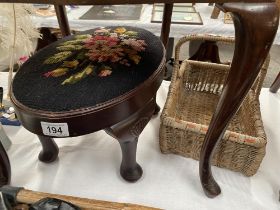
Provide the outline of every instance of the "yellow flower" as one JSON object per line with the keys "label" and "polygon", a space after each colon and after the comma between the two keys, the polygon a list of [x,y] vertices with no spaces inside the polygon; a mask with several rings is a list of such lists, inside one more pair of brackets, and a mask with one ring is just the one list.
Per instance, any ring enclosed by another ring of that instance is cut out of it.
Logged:
{"label": "yellow flower", "polygon": [[126,32],[126,29],[123,27],[119,27],[115,29],[114,32],[117,33],[122,34]]}
{"label": "yellow flower", "polygon": [[128,55],[131,60],[136,64],[138,64],[140,62],[141,58],[141,56],[133,54],[130,54]]}
{"label": "yellow flower", "polygon": [[133,49],[130,49],[127,48],[123,49],[124,52],[130,55],[130,54],[133,55],[137,55],[137,51]]}
{"label": "yellow flower", "polygon": [[90,75],[93,71],[93,65],[90,65],[86,67],[85,70],[84,70],[86,75]]}
{"label": "yellow flower", "polygon": [[78,66],[79,62],[76,60],[72,60],[74,61],[64,61],[62,66],[65,67],[72,68],[76,68]]}

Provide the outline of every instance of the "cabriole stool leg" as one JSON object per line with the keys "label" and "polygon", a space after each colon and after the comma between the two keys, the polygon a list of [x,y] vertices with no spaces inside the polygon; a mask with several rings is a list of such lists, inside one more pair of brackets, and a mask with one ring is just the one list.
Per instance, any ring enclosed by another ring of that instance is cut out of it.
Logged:
{"label": "cabriole stool leg", "polygon": [[155,100],[151,99],[146,106],[131,116],[127,119],[109,128],[105,129],[107,133],[119,141],[122,151],[122,162],[120,168],[120,174],[126,181],[133,182],[137,181],[141,177],[143,172],[141,167],[136,161],[136,153],[138,138],[142,131],[149,121],[154,112],[155,108]]}
{"label": "cabriole stool leg", "polygon": [[49,163],[55,161],[57,158],[59,151],[58,147],[53,139],[49,137],[43,136],[38,135],[38,137],[41,143],[42,147],[42,151],[40,152],[38,157],[40,161],[47,163]]}
{"label": "cabriole stool leg", "polygon": [[267,56],[278,28],[279,16],[279,12],[275,3],[224,3],[221,8],[226,12],[231,12],[233,17],[236,33],[235,31],[236,37],[235,50],[232,65],[225,85],[209,126],[202,148],[200,158],[200,178],[205,194],[209,197],[214,197],[220,194],[221,190],[212,175],[211,168],[211,158],[216,145],[222,137],[226,129],[229,122],[240,106],[243,100],[256,78]]}

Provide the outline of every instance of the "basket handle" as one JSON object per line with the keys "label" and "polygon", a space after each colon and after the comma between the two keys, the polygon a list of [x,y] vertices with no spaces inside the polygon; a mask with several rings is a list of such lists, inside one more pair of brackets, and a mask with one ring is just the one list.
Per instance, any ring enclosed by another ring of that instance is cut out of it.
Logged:
{"label": "basket handle", "polygon": [[234,43],[235,41],[234,37],[228,37],[215,35],[209,34],[192,34],[183,37],[179,39],[178,43],[176,44],[175,51],[175,63],[174,67],[175,69],[179,68],[180,64],[179,63],[180,59],[179,58],[181,47],[184,43],[189,42],[194,40],[199,41],[216,41],[228,43]]}

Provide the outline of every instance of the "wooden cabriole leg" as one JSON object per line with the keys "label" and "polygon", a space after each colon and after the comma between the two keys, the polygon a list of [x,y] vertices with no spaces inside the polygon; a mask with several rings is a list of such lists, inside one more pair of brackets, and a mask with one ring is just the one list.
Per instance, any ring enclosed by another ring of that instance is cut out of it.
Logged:
{"label": "wooden cabriole leg", "polygon": [[58,21],[61,32],[63,37],[70,35],[71,35],[69,24],[67,16],[66,10],[64,5],[54,5]]}
{"label": "wooden cabriole leg", "polygon": [[44,136],[37,135],[41,143],[42,147],[42,151],[40,152],[38,157],[40,161],[47,163],[48,163],[52,162],[56,160],[59,152],[59,149],[55,142],[52,138]]}
{"label": "wooden cabriole leg", "polygon": [[130,182],[134,182],[141,178],[143,172],[141,167],[136,161],[136,153],[138,138],[142,131],[149,121],[154,112],[155,108],[155,101],[153,98],[146,106],[131,116],[127,119],[109,128],[105,129],[106,133],[110,135],[119,141],[121,147],[122,153],[122,160],[120,168],[120,174],[126,181]]}
{"label": "wooden cabriole leg", "polygon": [[271,86],[270,88],[270,92],[275,93],[279,90],[280,86],[280,72],[279,72],[275,80]]}
{"label": "wooden cabriole leg", "polygon": [[236,39],[234,56],[230,72],[209,126],[202,148],[200,158],[200,177],[205,194],[209,197],[216,197],[221,191],[219,186],[213,178],[211,170],[211,158],[216,145],[223,135],[229,122],[240,106],[243,100],[256,78],[267,56],[277,31],[279,19],[279,12],[275,3],[224,3],[221,8],[226,12],[231,12],[232,14],[235,27],[235,33]]}
{"label": "wooden cabriole leg", "polygon": [[6,185],[10,183],[11,177],[11,168],[10,164],[9,159],[5,150],[1,142],[0,143],[0,187],[4,185]]}

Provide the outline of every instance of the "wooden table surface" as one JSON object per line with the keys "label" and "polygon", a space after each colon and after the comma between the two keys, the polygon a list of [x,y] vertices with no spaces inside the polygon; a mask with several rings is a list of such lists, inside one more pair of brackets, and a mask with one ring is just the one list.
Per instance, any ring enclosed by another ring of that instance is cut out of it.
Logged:
{"label": "wooden table surface", "polygon": [[90,5],[95,5],[116,4],[142,4],[147,3],[145,4],[152,3],[217,3],[238,2],[250,3],[271,2],[275,2],[275,0],[0,0],[0,2],[13,3],[36,3],[55,4],[62,5],[69,4]]}

